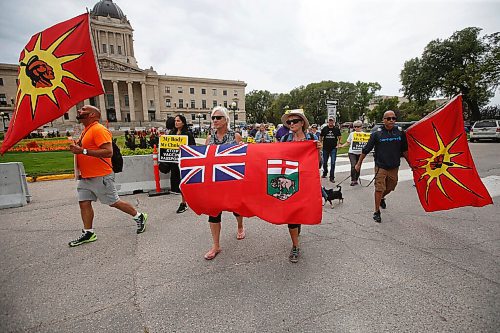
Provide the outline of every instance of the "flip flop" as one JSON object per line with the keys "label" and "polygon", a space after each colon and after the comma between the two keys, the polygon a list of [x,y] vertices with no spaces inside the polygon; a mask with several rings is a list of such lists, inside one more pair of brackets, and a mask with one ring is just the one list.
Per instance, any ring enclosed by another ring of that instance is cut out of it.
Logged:
{"label": "flip flop", "polygon": [[242,240],[244,239],[246,235],[245,234],[245,230],[241,231],[242,232],[238,231],[237,234],[237,240]]}
{"label": "flip flop", "polygon": [[221,252],[221,249],[215,251],[213,250],[211,250],[207,252],[204,256],[204,257],[206,260],[210,260],[214,259],[217,255],[218,254]]}

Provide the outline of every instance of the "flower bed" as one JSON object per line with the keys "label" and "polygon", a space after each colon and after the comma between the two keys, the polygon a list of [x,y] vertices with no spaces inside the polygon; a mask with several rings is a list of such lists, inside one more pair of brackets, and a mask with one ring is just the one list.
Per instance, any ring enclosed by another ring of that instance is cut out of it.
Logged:
{"label": "flower bed", "polygon": [[46,140],[42,139],[28,140],[23,140],[17,144],[13,147],[9,149],[9,152],[38,152],[61,151],[66,151],[70,150],[69,147],[70,141],[66,138],[59,139]]}

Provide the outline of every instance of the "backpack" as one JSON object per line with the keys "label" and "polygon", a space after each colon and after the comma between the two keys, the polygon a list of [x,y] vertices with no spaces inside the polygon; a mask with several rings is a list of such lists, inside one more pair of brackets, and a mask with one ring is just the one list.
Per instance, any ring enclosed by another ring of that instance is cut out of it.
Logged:
{"label": "backpack", "polygon": [[114,173],[118,173],[123,171],[123,157],[121,153],[120,149],[117,145],[114,140],[112,140],[113,154],[111,158],[112,168]]}

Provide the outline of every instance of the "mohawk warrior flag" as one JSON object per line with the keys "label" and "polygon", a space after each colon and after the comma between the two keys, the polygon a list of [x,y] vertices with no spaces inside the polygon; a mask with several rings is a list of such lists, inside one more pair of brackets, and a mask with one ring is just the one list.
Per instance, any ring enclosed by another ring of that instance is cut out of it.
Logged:
{"label": "mohawk warrior flag", "polygon": [[0,149],[0,154],[4,153],[15,144],[37,128],[64,115],[71,107],[88,98],[104,93],[96,63],[89,32],[89,14],[83,14],[70,20],[60,23],[34,35],[20,54],[20,62],[15,110],[5,139]]}
{"label": "mohawk warrior flag", "polygon": [[462,96],[457,96],[441,109],[430,114],[406,130],[408,145],[408,151],[410,163],[413,167],[413,174],[419,198],[424,210],[428,212],[449,209],[466,206],[474,206],[479,207],[492,204],[492,200],[478,174],[468,147],[467,138],[464,128],[462,112]]}
{"label": "mohawk warrior flag", "polygon": [[256,216],[273,224],[320,224],[322,215],[321,188],[318,169],[318,155],[316,145],[313,141],[248,145],[181,146],[180,168],[181,172],[181,190],[189,206],[195,213],[216,216],[223,211],[234,212],[246,217]]}

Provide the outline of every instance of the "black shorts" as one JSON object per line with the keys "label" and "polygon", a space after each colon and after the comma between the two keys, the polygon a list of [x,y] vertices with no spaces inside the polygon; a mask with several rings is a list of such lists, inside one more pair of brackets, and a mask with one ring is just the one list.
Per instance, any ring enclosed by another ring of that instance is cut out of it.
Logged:
{"label": "black shorts", "polygon": [[295,229],[300,227],[300,224],[288,224],[288,228],[291,229]]}
{"label": "black shorts", "polygon": [[[221,221],[222,211],[220,214],[214,217],[215,216],[209,216],[208,222],[213,223],[220,223]],[[239,217],[240,215],[236,213],[233,212],[233,214],[235,217]]]}

